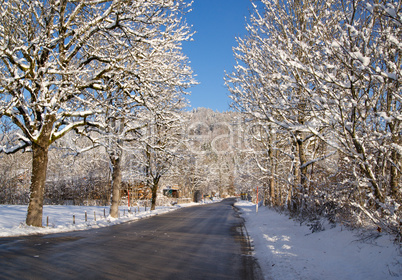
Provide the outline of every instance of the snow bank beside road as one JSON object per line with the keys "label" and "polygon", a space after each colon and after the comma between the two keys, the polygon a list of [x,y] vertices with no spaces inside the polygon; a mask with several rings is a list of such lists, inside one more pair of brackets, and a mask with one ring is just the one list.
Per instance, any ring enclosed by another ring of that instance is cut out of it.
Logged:
{"label": "snow bank beside road", "polygon": [[[45,205],[43,211],[43,228],[31,227],[25,224],[27,209],[27,205],[0,205],[0,237],[16,236],[36,234],[46,234],[82,230],[94,228],[99,228],[145,218],[175,210],[184,207],[199,205],[199,203],[189,203],[170,206],[161,206],[153,211],[146,210],[143,206],[138,213],[138,207],[132,207],[132,213],[128,213],[127,207],[120,207],[120,218],[115,219],[109,216],[109,206],[72,206],[50,205]],[[85,212],[87,212],[87,222],[85,222]],[[47,217],[49,217],[49,226],[47,226]],[[73,224],[73,214],[75,217],[75,224]]]}
{"label": "snow bank beside road", "polygon": [[258,260],[266,279],[282,280],[287,279],[324,279],[328,280],[351,279],[356,280],[383,279],[402,279],[402,263],[401,248],[393,243],[390,236],[382,233],[379,237],[375,232],[373,237],[364,241],[353,232],[340,227],[328,228],[324,231],[312,233],[308,227],[300,224],[266,207],[260,207],[257,214],[255,204],[244,201],[239,201],[234,205],[241,210],[241,215],[246,221],[245,225],[255,250],[255,256]]}

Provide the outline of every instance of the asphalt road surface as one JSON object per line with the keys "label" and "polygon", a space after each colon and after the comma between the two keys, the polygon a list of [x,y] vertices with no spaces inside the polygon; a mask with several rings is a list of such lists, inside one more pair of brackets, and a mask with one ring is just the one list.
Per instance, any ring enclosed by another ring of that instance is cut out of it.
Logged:
{"label": "asphalt road surface", "polygon": [[217,203],[180,209],[169,213],[138,221],[100,229],[50,235],[9,238],[0,238],[0,279],[166,279],[262,279],[258,264],[250,254],[248,239],[244,233],[243,220],[238,215],[233,207],[234,199],[227,199]]}

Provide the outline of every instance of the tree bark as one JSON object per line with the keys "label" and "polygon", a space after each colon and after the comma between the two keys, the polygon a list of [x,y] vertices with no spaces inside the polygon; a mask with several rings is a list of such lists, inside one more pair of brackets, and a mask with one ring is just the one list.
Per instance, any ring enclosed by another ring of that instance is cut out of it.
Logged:
{"label": "tree bark", "polygon": [[297,139],[298,151],[299,155],[300,169],[300,174],[299,172],[300,178],[300,183],[301,191],[303,195],[308,193],[308,188],[307,171],[307,167],[304,166],[304,165],[307,161],[306,157],[304,144],[302,139]]}
{"label": "tree bark", "polygon": [[157,193],[159,185],[159,181],[160,177],[158,176],[153,179],[152,192],[152,193],[151,210],[155,210],[156,207]]}
{"label": "tree bark", "polygon": [[117,156],[111,155],[110,157],[112,168],[112,183],[111,189],[112,187],[111,201],[110,216],[114,218],[118,218],[119,205],[120,201],[120,191],[122,178],[121,169],[121,156]]}
{"label": "tree bark", "polygon": [[28,226],[42,227],[43,207],[44,196],[45,188],[46,175],[48,160],[48,147],[46,144],[44,147],[34,143],[32,146],[33,155],[32,164],[32,170],[30,192],[30,199],[27,213],[26,222]]}
{"label": "tree bark", "polygon": [[398,151],[394,150],[391,153],[391,158],[392,162],[390,168],[390,184],[391,194],[394,199],[399,199],[399,190],[400,188],[399,183],[401,175],[401,172],[399,171],[402,166],[401,161],[402,163],[402,158]]}
{"label": "tree bark", "polygon": [[289,184],[288,191],[286,199],[287,207],[290,212],[293,212],[294,211],[293,202],[293,187],[294,186],[290,185]]}
{"label": "tree bark", "polygon": [[358,141],[354,131],[352,135],[352,140],[355,147],[357,153],[362,157],[363,161],[360,161],[358,164],[361,170],[366,176],[370,182],[373,193],[375,197],[379,202],[384,203],[385,199],[383,195],[379,184],[370,166],[367,162],[367,155],[363,145]]}
{"label": "tree bark", "polygon": [[32,142],[32,170],[30,192],[30,199],[27,213],[26,222],[28,226],[42,227],[43,207],[46,177],[48,161],[48,152],[50,144],[52,140],[51,138],[53,126],[55,119],[55,115],[48,115],[44,121],[41,133],[35,142]]}
{"label": "tree bark", "polygon": [[[271,174],[269,182],[270,184],[270,198],[271,206],[276,206],[277,204],[276,191],[275,189],[274,176],[275,175]],[[271,166],[271,173],[273,168]]]}
{"label": "tree bark", "polygon": [[300,170],[297,161],[298,151],[299,145],[298,147],[296,139],[293,143],[293,148],[292,150],[294,157],[293,161],[292,159],[293,178],[289,187],[287,200],[288,202],[288,208],[290,212],[295,212],[298,208],[298,195],[299,189],[298,185],[299,179],[299,174]]}
{"label": "tree bark", "polygon": [[275,194],[275,187],[274,176],[275,168],[273,155],[272,142],[272,137],[271,135],[269,142],[270,140],[268,153],[270,162],[270,172],[271,172],[269,180],[270,196],[270,202],[271,206],[273,206],[277,205],[277,200]]}

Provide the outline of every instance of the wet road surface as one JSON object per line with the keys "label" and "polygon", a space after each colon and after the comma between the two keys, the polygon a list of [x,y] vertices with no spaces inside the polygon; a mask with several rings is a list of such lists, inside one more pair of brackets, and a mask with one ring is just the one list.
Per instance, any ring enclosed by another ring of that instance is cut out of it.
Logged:
{"label": "wet road surface", "polygon": [[226,199],[221,202],[199,206],[184,208],[165,214],[138,221],[100,229],[58,234],[9,238],[0,238],[0,279],[262,279],[258,265],[250,254],[248,240],[244,235],[243,221],[237,214],[233,207],[234,199]]}

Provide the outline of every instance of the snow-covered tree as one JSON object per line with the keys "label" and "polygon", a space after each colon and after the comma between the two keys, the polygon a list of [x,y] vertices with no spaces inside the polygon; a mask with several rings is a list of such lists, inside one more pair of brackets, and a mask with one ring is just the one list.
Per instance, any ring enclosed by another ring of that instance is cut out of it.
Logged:
{"label": "snow-covered tree", "polygon": [[[105,110],[105,104],[99,95],[106,93],[110,82],[120,89],[133,89],[134,85],[128,85],[124,83],[147,83],[145,65],[139,73],[133,60],[141,58],[141,53],[132,46],[149,44],[148,54],[157,51],[164,39],[163,34],[176,33],[182,35],[186,28],[180,25],[179,19],[174,17],[183,7],[181,1],[167,0],[111,1],[88,1],[48,0],[37,1],[12,0],[2,1],[0,9],[0,118],[10,118],[18,129],[18,138],[12,143],[7,143],[0,147],[1,152],[12,153],[31,146],[33,154],[31,188],[31,196],[26,221],[27,225],[42,226],[43,197],[45,184],[49,146],[72,129],[86,125],[92,116]],[[159,68],[151,67],[155,72],[168,66],[161,64]],[[167,78],[161,74],[161,79]]]}
{"label": "snow-covered tree", "polygon": [[[309,70],[316,78],[317,98],[320,102],[316,109],[325,112],[325,117],[320,120],[335,131],[333,139],[326,138],[327,143],[339,150],[342,156],[347,157],[353,170],[355,192],[358,198],[356,205],[363,209],[375,205],[371,216],[383,217],[386,225],[398,231],[397,215],[401,215],[400,201],[401,197],[400,191],[402,159],[401,146],[402,121],[401,68],[401,5],[400,1],[340,1],[341,5],[333,6],[327,22],[321,24],[316,31],[320,40],[321,51],[314,54],[323,64],[308,65]],[[374,220],[382,226],[381,218]]]}
{"label": "snow-covered tree", "polygon": [[254,12],[247,27],[249,34],[245,39],[238,38],[238,46],[234,48],[234,52],[237,64],[233,73],[227,75],[226,79],[233,101],[233,107],[248,114],[254,119],[267,124],[271,124],[287,131],[294,147],[293,152],[293,159],[296,194],[301,196],[298,200],[311,191],[308,178],[308,169],[316,160],[310,150],[310,145],[315,135],[305,128],[311,126],[318,130],[322,130],[310,108],[313,88],[311,74],[298,66],[305,64],[305,57],[304,48],[313,49],[310,38],[306,36],[308,30],[313,30],[317,22],[317,16],[321,17],[321,10],[326,1],[315,0],[311,1],[279,1],[262,0],[262,8],[254,4]]}
{"label": "snow-covered tree", "polygon": [[144,171],[143,176],[147,186],[152,190],[151,210],[155,210],[160,179],[168,172],[180,155],[182,145],[182,120],[180,112],[187,104],[179,91],[172,91],[171,87],[166,87],[166,97],[160,99],[159,105],[149,112],[145,128],[141,131],[141,135],[139,153],[138,157],[141,161]]}
{"label": "snow-covered tree", "polygon": [[[340,170],[344,170],[345,174],[336,174],[341,181],[331,184],[343,187],[324,194],[338,203],[357,206],[377,223],[397,228],[397,217],[401,214],[399,186],[401,182],[401,91],[400,87],[401,71],[400,49],[401,41],[401,1],[345,1],[341,0],[321,1],[317,0],[299,1],[262,0],[262,6],[254,5],[255,9],[248,26],[249,36],[238,40],[238,45],[234,50],[237,61],[234,72],[226,76],[234,107],[248,114],[252,119],[273,124],[290,134],[294,146],[293,155],[298,158],[298,167],[293,170],[300,170],[300,176],[295,173],[294,177],[300,177],[301,194],[310,196],[317,191],[311,188],[312,180],[307,180],[312,174],[313,168],[337,153],[333,160],[338,162]],[[344,189],[350,190],[346,196]],[[321,165],[319,171],[325,172]]]}
{"label": "snow-covered tree", "polygon": [[[93,122],[89,122],[85,133],[95,144],[104,146],[110,159],[112,190],[111,209],[110,213],[112,217],[117,217],[120,200],[120,187],[122,179],[122,158],[126,149],[125,142],[139,141],[138,134],[141,128],[148,125],[147,119],[149,115],[145,111],[150,111],[154,112],[163,109],[163,101],[168,103],[179,95],[194,82],[192,78],[192,72],[187,62],[187,58],[181,53],[181,42],[189,39],[191,35],[189,30],[182,18],[180,6],[172,5],[163,8],[165,12],[151,16],[141,30],[141,36],[148,39],[134,38],[129,39],[136,44],[128,44],[127,57],[124,62],[126,67],[123,72],[108,78],[106,91],[99,91],[98,100],[102,100],[106,109],[102,113],[97,115]],[[90,136],[92,132],[96,132],[95,137]],[[175,94],[167,92],[167,88]]]}

